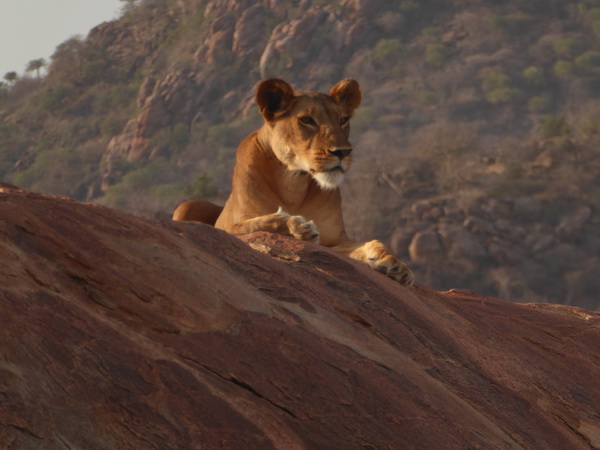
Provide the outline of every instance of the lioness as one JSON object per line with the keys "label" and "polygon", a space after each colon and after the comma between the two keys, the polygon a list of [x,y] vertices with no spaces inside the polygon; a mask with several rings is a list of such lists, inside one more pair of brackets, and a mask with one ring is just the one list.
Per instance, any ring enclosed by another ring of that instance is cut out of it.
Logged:
{"label": "lioness", "polygon": [[255,99],[265,122],[262,127],[243,140],[237,151],[232,183],[232,192],[223,209],[202,201],[187,201],[178,207],[173,216],[173,220],[195,220],[213,224],[217,227],[231,233],[245,233],[264,231],[286,235],[323,245],[368,265],[405,285],[412,285],[413,273],[379,241],[357,242],[349,240],[344,228],[339,185],[352,163],[352,147],[349,141],[350,119],[362,100],[359,85],[355,80],[345,79],[336,84],[327,95],[321,93],[294,91],[288,83],[279,79],[268,79],[260,82]]}

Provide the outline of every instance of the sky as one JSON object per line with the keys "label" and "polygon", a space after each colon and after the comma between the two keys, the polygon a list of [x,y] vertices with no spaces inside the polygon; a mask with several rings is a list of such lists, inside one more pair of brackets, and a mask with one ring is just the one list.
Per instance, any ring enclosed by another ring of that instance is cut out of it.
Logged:
{"label": "sky", "polygon": [[33,59],[44,58],[48,63],[56,47],[63,42],[76,35],[86,36],[90,29],[103,22],[117,18],[123,3],[119,0],[0,0],[0,82],[7,72],[14,71],[21,75],[25,73],[26,65]]}

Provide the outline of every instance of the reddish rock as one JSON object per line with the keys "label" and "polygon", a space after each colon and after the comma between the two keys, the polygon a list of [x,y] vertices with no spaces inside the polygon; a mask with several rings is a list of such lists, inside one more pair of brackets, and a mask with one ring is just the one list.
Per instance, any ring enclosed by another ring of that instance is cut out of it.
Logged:
{"label": "reddish rock", "polygon": [[219,58],[224,54],[231,52],[235,27],[235,21],[233,17],[229,15],[223,15],[211,23],[211,27],[208,39],[202,48],[202,52],[196,54],[195,59],[200,63],[205,62],[209,64],[213,64],[219,61]]}
{"label": "reddish rock", "polygon": [[448,260],[463,267],[464,270],[471,271],[475,270],[482,260],[487,257],[487,253],[485,249],[471,233],[462,227],[445,224],[441,224],[438,229],[439,234],[442,240],[443,248],[446,249]]}
{"label": "reddish rock", "polygon": [[492,223],[483,219],[473,216],[467,216],[463,222],[463,227],[472,233],[476,235],[493,235],[497,233]]}
{"label": "reddish rock", "polygon": [[411,261],[425,263],[429,261],[442,259],[444,257],[445,253],[441,237],[437,231],[433,229],[429,229],[423,231],[417,232],[410,243],[408,249]]}
{"label": "reddish rock", "polygon": [[591,208],[587,206],[583,206],[567,216],[564,217],[556,228],[556,232],[559,238],[564,241],[569,241],[575,239],[580,233],[582,228],[589,220],[592,214]]}
{"label": "reddish rock", "polygon": [[513,266],[519,263],[523,260],[524,256],[523,250],[519,247],[513,246],[502,242],[498,242],[494,241],[488,247],[489,254],[502,266]]}
{"label": "reddish rock", "polygon": [[269,76],[269,66],[279,59],[283,54],[288,58],[294,58],[286,64],[290,67],[295,63],[307,59],[314,59],[314,56],[308,52],[308,44],[313,35],[315,29],[326,21],[326,28],[335,28],[335,21],[333,16],[329,14],[330,8],[324,8],[316,6],[306,11],[298,17],[286,22],[283,22],[274,27],[268,42],[261,53],[259,64],[261,77],[265,78]]}
{"label": "reddish rock", "polygon": [[5,185],[0,188],[0,439],[5,447],[24,448],[476,448],[554,448],[587,449],[600,446],[600,385],[600,315],[577,308],[545,304],[516,304],[464,291],[436,292],[423,287],[405,288],[362,265],[311,244],[263,233],[237,238],[203,224],[148,221],[96,205],[22,191]]}
{"label": "reddish rock", "polygon": [[103,168],[104,175],[110,175],[111,167],[106,161],[125,159],[130,162],[134,162],[147,155],[149,140],[158,132],[167,126],[182,123],[190,123],[195,114],[198,101],[193,94],[198,90],[191,74],[180,70],[170,70],[160,81],[148,80],[142,85],[137,98],[138,105],[144,105],[137,117],[129,121],[122,133],[112,138],[103,157],[105,161]]}
{"label": "reddish rock", "polygon": [[255,44],[261,40],[263,32],[263,23],[265,16],[264,8],[258,4],[244,10],[244,11],[237,23],[233,37],[232,51],[243,60],[253,59],[253,61],[260,57],[262,50]]}

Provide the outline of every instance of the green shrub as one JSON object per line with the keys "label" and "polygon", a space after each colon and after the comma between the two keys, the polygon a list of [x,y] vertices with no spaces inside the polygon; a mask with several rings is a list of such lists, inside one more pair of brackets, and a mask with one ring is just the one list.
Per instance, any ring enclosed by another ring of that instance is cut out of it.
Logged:
{"label": "green shrub", "polygon": [[53,148],[38,154],[34,162],[26,170],[14,175],[12,182],[18,186],[35,191],[61,195],[73,195],[78,182],[81,178],[81,173],[86,170],[86,166],[79,152],[71,148]]}
{"label": "green shrub", "polygon": [[372,127],[376,126],[376,119],[377,115],[374,108],[370,106],[364,106],[356,110],[351,120],[351,129],[357,131],[368,129]]}
{"label": "green shrub", "polygon": [[218,194],[218,190],[213,183],[212,177],[205,173],[204,173],[197,177],[193,184],[187,188],[186,187],[185,193],[188,199],[209,200]]}
{"label": "green shrub", "polygon": [[154,185],[159,177],[162,171],[158,164],[150,164],[133,170],[125,174],[121,180],[120,184],[126,189],[139,188],[145,188]]}
{"label": "green shrub", "polygon": [[488,92],[486,95],[486,99],[490,102],[494,104],[503,103],[509,103],[517,100],[522,97],[523,93],[520,89],[508,87],[501,87]]}
{"label": "green shrub", "polygon": [[588,51],[578,56],[574,61],[575,69],[578,73],[583,74],[588,74],[600,68],[600,52],[596,51]]}
{"label": "green shrub", "polygon": [[505,17],[500,15],[494,14],[489,18],[488,22],[490,26],[490,27],[498,29],[504,28],[506,21],[505,22]]}
{"label": "green shrub", "polygon": [[572,57],[581,51],[582,46],[581,42],[577,39],[573,38],[561,38],[553,41],[553,48],[557,55],[564,57]]}
{"label": "green shrub", "polygon": [[439,103],[440,99],[439,95],[437,92],[433,91],[423,91],[420,96],[421,100],[421,102],[425,104],[426,105],[435,105]]}
{"label": "green shrub", "polygon": [[381,39],[375,46],[373,52],[373,59],[376,63],[390,67],[396,64],[398,60],[403,56],[405,50],[404,46],[399,39]]}
{"label": "green shrub", "polygon": [[109,206],[125,209],[135,209],[135,207],[139,207],[138,203],[144,198],[155,199],[157,195],[153,189],[157,189],[165,195],[168,188],[157,188],[157,186],[168,184],[164,182],[167,177],[167,168],[164,161],[155,161],[151,163],[131,170],[124,175],[119,182],[109,187],[106,192],[104,199]]}
{"label": "green shrub", "polygon": [[67,142],[74,143],[78,144],[95,137],[99,134],[100,130],[96,122],[92,120],[85,120],[75,120],[70,123],[68,127],[64,136],[64,140]]}
{"label": "green shrub", "polygon": [[486,94],[486,99],[490,102],[495,104],[502,103],[508,103],[519,99],[523,94],[521,90],[510,86],[510,80],[509,76],[502,72],[498,71],[493,71],[486,74],[482,81],[482,87]]}
{"label": "green shrub", "polygon": [[83,70],[83,74],[86,82],[92,83],[103,80],[109,78],[108,74],[110,73],[109,69],[109,65],[107,61],[101,60],[94,60],[89,62],[84,66]]}
{"label": "green shrub", "polygon": [[510,78],[505,73],[498,71],[491,71],[483,77],[482,86],[485,91],[490,91],[498,89],[505,88],[509,86]]}
{"label": "green shrub", "polygon": [[292,56],[287,53],[280,53],[269,61],[265,69],[266,76],[273,77],[277,77],[288,80],[292,83],[295,79],[296,72],[291,69],[294,62]]}
{"label": "green shrub", "polygon": [[548,98],[547,97],[535,96],[537,97],[532,97],[528,102],[528,108],[532,111],[536,112],[540,112],[548,109],[550,102]]}
{"label": "green shrub", "polygon": [[426,64],[433,68],[441,68],[445,64],[447,56],[447,47],[442,44],[429,44],[426,48],[425,56],[425,60]]}
{"label": "green shrub", "polygon": [[574,74],[575,70],[574,64],[570,61],[560,60],[555,63],[553,67],[553,72],[556,77],[561,78],[567,78]]}
{"label": "green shrub", "polygon": [[103,95],[98,102],[98,106],[101,111],[107,111],[117,107],[123,107],[135,103],[136,88],[128,85],[120,84],[113,87],[107,94]]}
{"label": "green shrub", "polygon": [[162,200],[173,202],[182,196],[184,189],[180,184],[176,183],[164,183],[152,187],[151,190],[152,194]]}
{"label": "green shrub", "polygon": [[593,21],[600,21],[600,9],[599,7],[587,8],[585,4],[581,3],[577,6],[579,6],[579,13],[585,17]]}
{"label": "green shrub", "polygon": [[165,156],[169,156],[186,147],[190,139],[190,134],[188,126],[183,123],[179,123],[179,124],[166,128],[155,134],[151,140],[152,154],[154,156],[158,155]]}
{"label": "green shrub", "polygon": [[426,36],[430,36],[435,38],[439,38],[442,34],[442,29],[439,27],[433,26],[429,26],[431,27],[425,27],[421,32],[422,35]]}
{"label": "green shrub", "polygon": [[123,130],[124,122],[123,120],[116,116],[111,114],[106,117],[101,121],[100,125],[100,129],[103,134],[109,136],[115,136],[119,134]]}
{"label": "green shrub", "polygon": [[410,12],[415,10],[419,8],[419,5],[416,1],[412,0],[404,0],[400,2],[399,7],[400,11],[405,12]]}
{"label": "green shrub", "polygon": [[232,125],[224,123],[212,126],[207,131],[206,141],[210,144],[215,145],[230,147],[239,144],[239,143],[235,129]]}
{"label": "green shrub", "polygon": [[534,66],[530,66],[523,70],[523,76],[525,80],[534,85],[539,85],[543,83],[544,79],[544,74],[543,70]]}
{"label": "green shrub", "polygon": [[71,86],[67,86],[63,85],[55,88],[52,88],[43,94],[40,100],[40,108],[50,111],[55,111],[63,108],[67,99],[73,94],[74,90]]}
{"label": "green shrub", "polygon": [[544,137],[556,137],[565,136],[570,133],[570,127],[568,123],[564,117],[560,116],[547,116],[544,120],[541,126],[541,130]]}
{"label": "green shrub", "polygon": [[525,32],[526,28],[531,21],[530,17],[521,13],[514,13],[516,14],[500,15],[493,15],[489,18],[488,22],[491,27],[494,28],[507,31],[511,33],[521,33]]}

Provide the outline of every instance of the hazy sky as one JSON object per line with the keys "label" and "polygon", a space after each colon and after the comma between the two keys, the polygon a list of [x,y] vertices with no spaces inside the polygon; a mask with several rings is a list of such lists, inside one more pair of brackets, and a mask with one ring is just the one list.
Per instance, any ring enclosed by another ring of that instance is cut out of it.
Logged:
{"label": "hazy sky", "polygon": [[123,3],[118,0],[0,0],[0,81],[6,72],[13,71],[23,74],[29,61],[39,58],[44,58],[49,62],[51,56],[58,45],[74,35],[86,35],[90,29],[99,24],[117,17]]}

